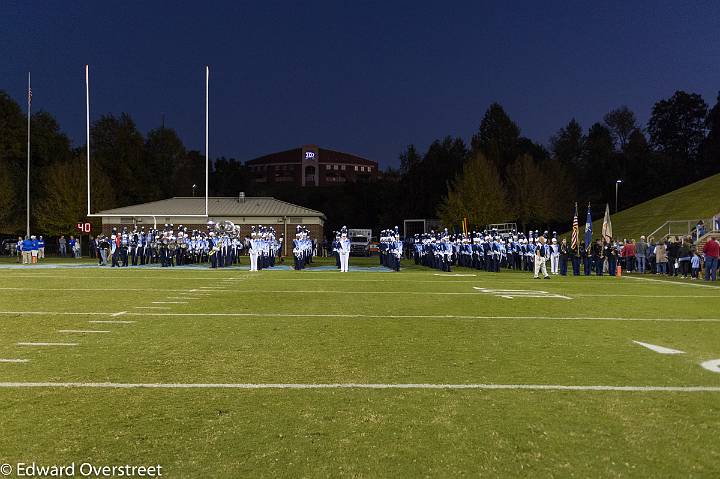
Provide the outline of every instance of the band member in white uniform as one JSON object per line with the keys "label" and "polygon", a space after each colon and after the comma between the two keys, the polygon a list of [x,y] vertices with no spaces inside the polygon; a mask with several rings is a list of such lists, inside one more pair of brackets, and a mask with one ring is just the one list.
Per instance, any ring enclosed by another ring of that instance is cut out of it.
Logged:
{"label": "band member in white uniform", "polygon": [[349,259],[351,243],[348,237],[347,233],[347,229],[344,225],[341,230],[341,234],[339,252],[340,262],[341,268],[341,272],[348,272],[349,268]]}
{"label": "band member in white uniform", "polygon": [[254,226],[253,225],[251,233],[251,238],[249,242],[250,267],[250,271],[258,271],[258,259],[260,246]]}

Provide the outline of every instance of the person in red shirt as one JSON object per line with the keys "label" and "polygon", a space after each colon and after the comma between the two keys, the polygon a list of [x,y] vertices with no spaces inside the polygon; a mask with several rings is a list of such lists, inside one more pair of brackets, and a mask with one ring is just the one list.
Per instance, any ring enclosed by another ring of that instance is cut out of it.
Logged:
{"label": "person in red shirt", "polygon": [[709,281],[711,277],[713,282],[716,280],[716,274],[718,266],[718,257],[720,257],[720,244],[712,237],[704,244],[703,251],[705,258],[705,280]]}

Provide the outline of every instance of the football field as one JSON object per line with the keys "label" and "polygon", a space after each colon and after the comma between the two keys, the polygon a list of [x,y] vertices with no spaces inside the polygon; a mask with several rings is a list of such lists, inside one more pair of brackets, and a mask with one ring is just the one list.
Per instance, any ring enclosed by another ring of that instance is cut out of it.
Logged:
{"label": "football field", "polygon": [[342,274],[328,266],[302,271],[211,270],[203,268],[0,268],[0,463],[131,465],[162,465],[163,477],[720,477],[720,289],[714,284],[666,279],[651,275],[640,277],[559,277],[534,281],[529,273],[490,273],[459,269],[449,274],[411,266],[396,274],[352,258],[350,273]]}

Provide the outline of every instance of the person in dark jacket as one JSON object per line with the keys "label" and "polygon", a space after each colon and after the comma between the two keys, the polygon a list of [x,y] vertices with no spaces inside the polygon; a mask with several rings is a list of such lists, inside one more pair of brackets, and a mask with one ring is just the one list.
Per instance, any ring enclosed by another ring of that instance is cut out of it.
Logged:
{"label": "person in dark jacket", "polygon": [[689,276],[691,263],[692,254],[690,246],[691,241],[690,237],[681,239],[677,254],[677,259],[679,266],[679,273],[682,278],[685,279]]}
{"label": "person in dark jacket", "polygon": [[567,275],[567,264],[570,253],[570,248],[567,243],[567,239],[563,238],[561,242],[560,248],[559,250],[560,254],[559,259],[559,271],[560,275],[565,276]]}
{"label": "person in dark jacket", "polygon": [[592,257],[596,272],[596,276],[602,276],[603,274],[604,261],[602,241],[598,239],[592,246]]}

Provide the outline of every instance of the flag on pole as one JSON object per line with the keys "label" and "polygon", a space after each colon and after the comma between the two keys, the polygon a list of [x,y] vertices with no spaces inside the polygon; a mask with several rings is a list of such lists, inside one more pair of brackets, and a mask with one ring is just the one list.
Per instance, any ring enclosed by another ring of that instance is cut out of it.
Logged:
{"label": "flag on pole", "polygon": [[31,105],[32,99],[32,91],[30,86],[28,86],[28,105]]}
{"label": "flag on pole", "polygon": [[602,227],[602,236],[603,240],[607,243],[611,242],[613,237],[612,226],[610,216],[609,206],[606,202],[606,209]]}
{"label": "flag on pole", "polygon": [[579,231],[578,214],[577,203],[575,203],[575,212],[573,220],[572,228],[571,249],[574,251],[579,251],[579,246],[578,241]]}
{"label": "flag on pole", "polygon": [[590,202],[588,205],[588,209],[585,227],[585,237],[584,235],[586,249],[589,250],[591,246],[592,240],[592,220],[591,215]]}

